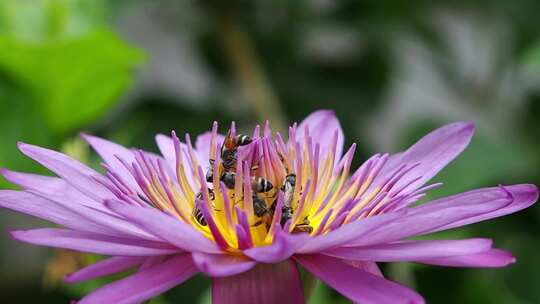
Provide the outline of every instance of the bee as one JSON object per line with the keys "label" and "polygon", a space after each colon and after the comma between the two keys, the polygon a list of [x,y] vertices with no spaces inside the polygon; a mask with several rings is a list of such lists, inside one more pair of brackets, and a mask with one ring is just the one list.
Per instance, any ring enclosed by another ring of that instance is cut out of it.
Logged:
{"label": "bee", "polygon": [[273,187],[273,186],[271,182],[261,177],[253,177],[251,180],[251,185],[254,192],[258,193],[262,193],[270,191]]}
{"label": "bee", "polygon": [[220,179],[225,185],[228,189],[232,189],[235,187],[236,173],[227,171],[222,174]]}
{"label": "bee", "polygon": [[254,214],[258,217],[262,217],[269,213],[269,209],[267,208],[266,203],[264,200],[259,197],[254,193],[252,199],[253,197],[253,206]]}
{"label": "bee", "polygon": [[206,173],[206,180],[208,183],[212,183],[213,181],[214,166],[215,160],[213,159],[209,159],[209,165],[208,169]]}
{"label": "bee", "polygon": [[273,207],[274,209],[268,208],[265,201],[258,196],[257,194],[253,193],[253,207],[254,213],[256,216],[261,218],[261,220],[260,220],[253,225],[255,227],[260,225],[264,223],[266,224],[266,228],[269,229],[272,221],[272,217],[274,213],[275,207],[275,204]]}
{"label": "bee", "polygon": [[293,212],[292,207],[288,206],[283,206],[282,208],[282,212],[281,216],[280,223],[282,226],[283,227],[291,218],[292,220]]}
{"label": "bee", "polygon": [[240,146],[244,146],[250,144],[253,140],[247,135],[238,134],[232,138],[229,133],[225,139],[221,149],[221,155],[223,168],[227,171],[235,170],[236,166],[237,158],[237,148]]}
{"label": "bee", "polygon": [[[208,188],[208,194],[210,202],[215,200],[215,193],[213,189]],[[202,192],[198,192],[196,196],[196,199],[199,200],[203,200],[204,196],[203,196]]]}
{"label": "bee", "polygon": [[[207,223],[201,210],[195,205],[192,211],[192,215],[199,224],[203,226],[207,226]],[[209,188],[208,189],[208,196],[210,201],[216,200],[215,199],[215,194],[213,190]],[[203,196],[202,192],[198,192],[196,196],[196,200],[202,200]]]}
{"label": "bee", "polygon": [[[270,190],[274,188],[271,182],[261,177],[252,177],[251,180],[251,184],[253,192],[258,193],[262,193],[270,191]],[[224,172],[222,176],[221,175],[221,180],[225,185],[228,189],[233,189],[235,186],[236,174],[233,172]]]}
{"label": "bee", "polygon": [[296,225],[293,229],[292,233],[310,233],[314,230],[313,229],[310,225],[310,223],[306,216],[303,221],[302,223]]}
{"label": "bee", "polygon": [[195,206],[192,212],[192,215],[199,224],[203,226],[207,226],[207,223],[201,210],[196,206]]}
{"label": "bee", "polygon": [[285,178],[281,190],[284,194],[284,202],[282,210],[281,225],[284,225],[287,221],[291,219],[293,215],[292,203],[296,181],[296,174],[289,174]]}

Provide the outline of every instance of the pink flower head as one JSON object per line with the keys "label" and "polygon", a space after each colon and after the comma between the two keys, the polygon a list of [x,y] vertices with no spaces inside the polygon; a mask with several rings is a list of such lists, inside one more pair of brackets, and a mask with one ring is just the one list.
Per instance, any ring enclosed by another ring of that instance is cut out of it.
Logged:
{"label": "pink flower head", "polygon": [[104,160],[105,173],[101,174],[63,154],[39,147],[21,143],[18,147],[23,153],[54,172],[58,178],[3,170],[4,177],[24,190],[0,190],[0,206],[48,220],[63,227],[11,232],[13,238],[29,243],[112,256],[66,277],[67,282],[78,282],[135,269],[133,274],[96,290],[77,303],[140,303],[172,288],[200,272],[212,277],[212,303],[305,303],[298,271],[298,264],[351,300],[362,303],[424,303],[422,297],[408,288],[384,279],[375,262],[407,262],[462,267],[503,267],[515,261],[510,253],[492,247],[491,240],[478,238],[459,240],[412,240],[408,238],[466,225],[515,212],[528,207],[538,199],[538,189],[533,185],[500,186],[475,190],[417,205],[413,205],[437,184],[425,184],[465,148],[473,135],[474,127],[469,123],[453,123],[436,130],[405,151],[393,155],[375,154],[356,170],[351,172],[355,144],[342,155],[344,136],[339,123],[331,111],[317,111],[288,129],[288,141],[280,133],[273,133],[268,124],[247,135],[238,134],[233,123],[225,136],[218,134],[218,126],[215,122],[210,132],[198,136],[193,147],[189,134],[182,143],[173,131],[172,137],[161,135],[156,137],[162,156],[138,150],[132,150],[90,135],[82,135]]}

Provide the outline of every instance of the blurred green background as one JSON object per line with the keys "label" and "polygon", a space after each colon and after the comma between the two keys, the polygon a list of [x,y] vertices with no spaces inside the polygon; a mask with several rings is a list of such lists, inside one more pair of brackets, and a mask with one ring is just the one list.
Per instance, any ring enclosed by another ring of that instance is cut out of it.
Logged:
{"label": "blurred green background", "polygon": [[[341,1],[323,0],[301,1],[196,1],[0,0],[0,166],[24,171],[45,172],[16,151],[16,142],[20,140],[61,150],[97,167],[100,161],[77,138],[79,132],[87,131],[127,145],[155,151],[154,134],[174,130],[195,134],[207,130],[213,120],[225,123],[235,119],[242,129],[268,118],[279,128],[320,108],[332,108],[343,124],[347,145],[358,142],[356,166],[373,153],[398,151],[410,145],[424,133],[449,121],[469,120],[477,123],[477,133],[469,149],[435,179],[446,185],[430,195],[434,197],[489,185],[529,182],[540,184],[540,40],[539,1],[412,1]],[[381,265],[387,276],[417,289],[431,303],[540,303],[540,238],[540,208],[534,207],[519,214],[443,234],[437,237],[494,237],[496,246],[513,251],[519,262],[505,269],[455,269],[407,264]],[[58,280],[63,273],[97,258],[21,244],[7,238],[9,229],[34,227],[44,223],[3,210],[0,214],[0,300],[4,303],[67,303],[105,282],[101,281],[67,287]],[[199,276],[150,303],[209,303],[208,279]],[[315,288],[310,303],[348,303],[344,298],[320,283]],[[0,188],[10,186],[0,179]]]}

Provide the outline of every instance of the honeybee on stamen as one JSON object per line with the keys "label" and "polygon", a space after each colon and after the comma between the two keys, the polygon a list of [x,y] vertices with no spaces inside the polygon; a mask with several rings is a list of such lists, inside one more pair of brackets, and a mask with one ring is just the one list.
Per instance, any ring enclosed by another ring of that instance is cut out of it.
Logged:
{"label": "honeybee on stamen", "polygon": [[225,139],[222,146],[221,151],[222,165],[226,172],[227,171],[236,170],[237,154],[237,147],[244,146],[250,144],[253,140],[247,135],[238,134],[234,137],[230,136],[230,130],[229,133]]}
{"label": "honeybee on stamen", "polygon": [[[192,215],[199,224],[203,226],[207,226],[207,223],[201,210],[197,206],[195,201],[195,205],[192,211]],[[212,189],[208,188],[208,198],[211,202],[215,200],[215,193]],[[204,197],[202,192],[198,192],[196,196],[196,200],[203,200]]]}

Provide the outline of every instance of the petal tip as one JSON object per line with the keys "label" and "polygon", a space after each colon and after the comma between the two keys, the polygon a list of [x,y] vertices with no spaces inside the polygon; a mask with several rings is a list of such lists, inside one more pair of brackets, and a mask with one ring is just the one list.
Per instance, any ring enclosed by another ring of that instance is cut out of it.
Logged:
{"label": "petal tip", "polygon": [[0,168],[0,176],[1,174],[4,178],[8,178],[7,177],[10,173],[11,171],[9,169],[5,168]]}
{"label": "petal tip", "polygon": [[74,278],[72,274],[68,274],[63,277],[64,282],[69,283],[74,283],[77,281],[75,280],[74,279]]}
{"label": "petal tip", "polygon": [[461,122],[457,122],[449,125],[452,126],[459,130],[458,132],[462,133],[464,136],[471,137],[474,135],[476,128],[476,126],[474,122],[463,121]]}
{"label": "petal tip", "polygon": [[8,232],[9,235],[12,239],[22,241],[25,233],[25,231],[21,230],[13,230]]}
{"label": "petal tip", "polygon": [[83,140],[90,144],[91,141],[96,138],[96,137],[86,132],[80,132],[79,135]]}
{"label": "petal tip", "polygon": [[19,150],[23,151],[32,146],[32,145],[26,143],[21,141],[17,141],[17,144],[16,142],[18,149],[19,147]]}
{"label": "petal tip", "polygon": [[539,197],[539,191],[537,186],[533,184],[522,184],[518,185],[508,186],[503,187],[510,192],[514,200],[525,204],[527,207],[536,203]]}

